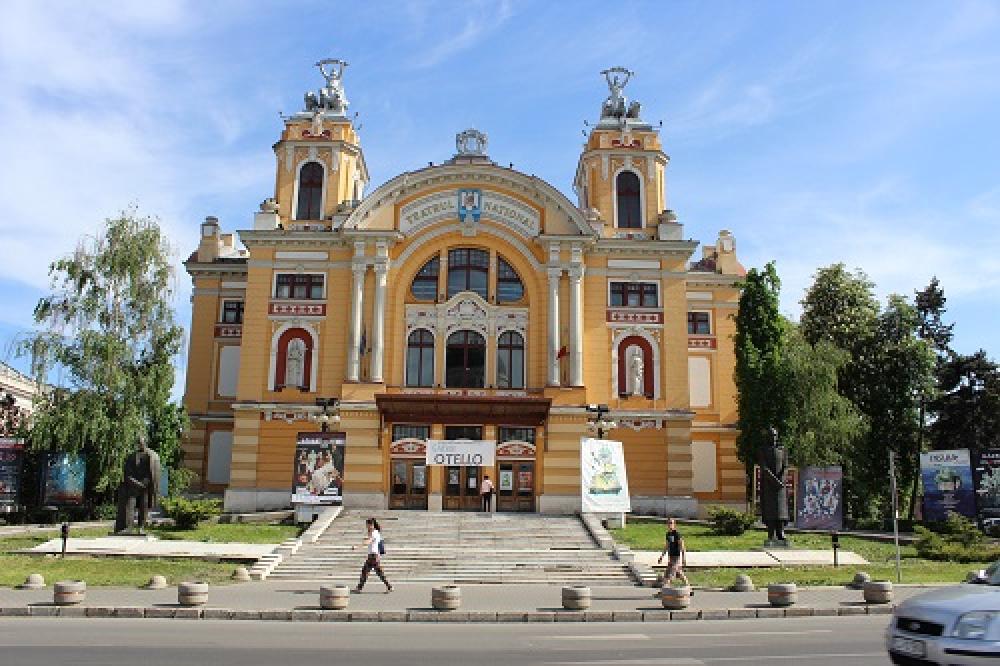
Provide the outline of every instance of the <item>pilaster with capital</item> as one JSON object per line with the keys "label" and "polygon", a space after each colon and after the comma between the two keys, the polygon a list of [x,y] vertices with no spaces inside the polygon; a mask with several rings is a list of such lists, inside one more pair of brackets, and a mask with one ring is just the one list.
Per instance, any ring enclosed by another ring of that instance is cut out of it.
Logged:
{"label": "pilaster with capital", "polygon": [[562,269],[557,267],[551,267],[547,269],[549,285],[548,305],[549,343],[549,361],[548,384],[552,386],[560,386],[559,362],[560,338],[559,315],[559,286]]}
{"label": "pilaster with capital", "polygon": [[380,384],[383,380],[384,334],[386,288],[388,265],[384,262],[379,262],[374,265],[375,282],[374,309],[372,323],[373,330],[372,335],[372,350],[370,374],[372,382]]}
{"label": "pilaster with capital", "polygon": [[576,387],[583,386],[583,358],[584,354],[583,341],[583,282],[584,268],[582,264],[572,265],[569,271],[570,299],[569,345],[570,363],[570,385]]}
{"label": "pilaster with capital", "polygon": [[352,292],[350,319],[350,327],[348,339],[348,360],[347,381],[357,382],[360,378],[360,343],[362,331],[363,302],[364,280],[367,266],[364,256],[364,243],[355,243],[355,254],[352,264]]}

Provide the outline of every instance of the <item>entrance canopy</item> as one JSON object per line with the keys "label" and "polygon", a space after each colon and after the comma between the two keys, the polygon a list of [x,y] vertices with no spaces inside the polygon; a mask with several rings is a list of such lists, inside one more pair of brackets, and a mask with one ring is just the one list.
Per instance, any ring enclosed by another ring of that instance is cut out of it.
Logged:
{"label": "entrance canopy", "polygon": [[540,397],[481,396],[454,396],[392,393],[375,395],[376,403],[385,420],[398,423],[435,423],[446,424],[469,423],[497,425],[542,426],[548,415],[551,399]]}

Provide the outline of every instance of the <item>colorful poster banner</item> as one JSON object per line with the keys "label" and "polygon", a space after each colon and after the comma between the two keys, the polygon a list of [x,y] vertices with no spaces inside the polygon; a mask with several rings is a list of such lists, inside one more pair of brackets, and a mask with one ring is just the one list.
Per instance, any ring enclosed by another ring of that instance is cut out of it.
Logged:
{"label": "colorful poster banner", "polygon": [[589,438],[581,438],[581,476],[582,512],[615,513],[631,512],[631,507],[622,442]]}
{"label": "colorful poster banner", "polygon": [[799,472],[795,526],[802,529],[811,529],[831,531],[839,531],[843,529],[843,472],[841,466],[829,466],[827,467],[804,467]]}
{"label": "colorful poster banner", "polygon": [[982,530],[992,532],[1000,529],[1000,450],[992,449],[981,452],[977,457],[973,472],[979,523]]}
{"label": "colorful poster banner", "polygon": [[513,484],[514,474],[512,469],[501,469],[499,475],[499,491],[513,491]]}
{"label": "colorful poster banner", "polygon": [[334,505],[343,503],[344,462],[345,456],[346,434],[339,432],[298,433],[294,458],[295,462],[292,497],[292,503]]}
{"label": "colorful poster banner", "polygon": [[50,453],[46,455],[42,479],[42,504],[54,506],[82,505],[84,501],[84,496],[86,472],[86,463],[83,457],[74,453]]}
{"label": "colorful poster banner", "polygon": [[924,491],[923,508],[923,517],[925,521],[944,521],[950,511],[972,519],[976,519],[975,493],[968,449],[934,451],[921,454],[920,458],[922,479]]}
{"label": "colorful poster banner", "polygon": [[492,440],[437,440],[429,439],[426,443],[425,461],[427,465],[490,467],[495,466],[495,456],[496,442]]}
{"label": "colorful poster banner", "polygon": [[0,438],[0,512],[7,513],[16,511],[20,505],[21,474],[24,451],[24,443],[22,439],[6,438]]}

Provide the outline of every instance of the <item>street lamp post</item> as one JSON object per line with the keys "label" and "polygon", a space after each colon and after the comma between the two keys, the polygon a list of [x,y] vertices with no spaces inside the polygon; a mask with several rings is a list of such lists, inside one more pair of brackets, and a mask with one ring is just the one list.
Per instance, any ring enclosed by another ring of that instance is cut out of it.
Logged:
{"label": "street lamp post", "polygon": [[591,404],[586,407],[587,412],[590,413],[589,422],[590,429],[597,434],[598,439],[603,439],[605,432],[613,429],[617,427],[617,423],[610,418],[610,408],[605,404]]}
{"label": "street lamp post", "polygon": [[317,415],[313,415],[312,420],[317,421],[320,426],[321,432],[325,433],[328,432],[331,424],[335,426],[340,423],[339,408],[339,399],[335,398],[321,398],[315,400],[316,405],[322,409],[321,413]]}

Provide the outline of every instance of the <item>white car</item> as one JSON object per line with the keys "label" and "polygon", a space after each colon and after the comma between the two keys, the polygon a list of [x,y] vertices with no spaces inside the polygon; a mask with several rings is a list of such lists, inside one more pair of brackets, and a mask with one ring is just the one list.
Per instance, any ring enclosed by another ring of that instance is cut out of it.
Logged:
{"label": "white car", "polygon": [[895,608],[890,625],[886,631],[886,644],[892,664],[919,666],[964,666],[970,664],[1000,664],[1000,561],[981,573],[976,582],[936,589],[908,599]]}

